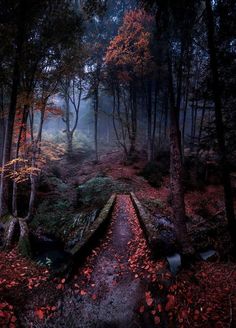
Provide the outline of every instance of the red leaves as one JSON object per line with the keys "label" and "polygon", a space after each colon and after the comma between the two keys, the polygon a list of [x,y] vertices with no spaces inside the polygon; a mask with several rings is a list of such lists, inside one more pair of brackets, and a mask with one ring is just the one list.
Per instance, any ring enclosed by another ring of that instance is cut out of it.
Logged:
{"label": "red leaves", "polygon": [[148,306],[152,306],[153,302],[153,299],[151,295],[151,292],[146,292],[145,295],[146,302]]}
{"label": "red leaves", "polygon": [[82,296],[84,296],[88,293],[86,291],[82,290],[81,289],[80,294]]}
{"label": "red leaves", "polygon": [[36,317],[37,317],[41,320],[43,320],[44,316],[44,312],[40,309],[36,309],[38,310],[35,310],[35,313]]}
{"label": "red leaves", "polygon": [[48,306],[41,307],[35,310],[35,316],[40,320],[42,320],[47,317],[51,317],[56,310],[57,309],[56,306],[52,306],[46,305]]}
{"label": "red leaves", "polygon": [[154,321],[155,325],[159,325],[161,321],[159,316],[155,316],[154,319]]}
{"label": "red leaves", "polygon": [[175,300],[176,302],[175,297],[174,295],[169,295],[171,294],[167,295],[168,302],[167,303],[165,307],[165,310],[168,311],[172,310],[175,306]]}
{"label": "red leaves", "polygon": [[13,310],[13,306],[7,303],[8,302],[2,302],[4,303],[0,303],[0,326],[3,327],[9,327],[14,328],[16,327],[16,323],[17,319],[15,315],[14,314]]}
{"label": "red leaves", "polygon": [[142,313],[140,314],[144,313],[145,309],[146,308],[142,305],[139,309],[139,313]]}
{"label": "red leaves", "polygon": [[93,294],[92,297],[93,300],[96,300],[97,299],[97,295],[95,294]]}

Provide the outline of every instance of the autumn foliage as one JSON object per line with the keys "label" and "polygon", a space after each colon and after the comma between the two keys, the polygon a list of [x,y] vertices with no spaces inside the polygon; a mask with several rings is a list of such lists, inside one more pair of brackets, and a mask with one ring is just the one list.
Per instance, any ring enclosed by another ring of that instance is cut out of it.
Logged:
{"label": "autumn foliage", "polygon": [[126,13],[122,26],[120,27],[118,35],[110,42],[105,58],[105,63],[108,65],[115,66],[119,71],[119,78],[122,80],[128,80],[137,75],[142,75],[148,72],[152,69],[152,64],[153,58],[150,49],[152,35],[152,31],[154,23],[154,18],[143,10],[133,10]]}

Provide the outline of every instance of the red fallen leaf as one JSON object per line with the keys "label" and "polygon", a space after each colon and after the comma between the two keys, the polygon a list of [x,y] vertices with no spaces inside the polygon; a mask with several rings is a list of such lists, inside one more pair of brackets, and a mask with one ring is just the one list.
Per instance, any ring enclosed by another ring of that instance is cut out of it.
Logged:
{"label": "red fallen leaf", "polygon": [[64,277],[61,281],[61,284],[64,284],[66,279]]}
{"label": "red fallen leaf", "polygon": [[167,303],[165,307],[165,310],[168,311],[169,311],[174,308],[175,304],[175,296],[173,295],[167,295],[168,302]]}
{"label": "red fallen leaf", "polygon": [[161,313],[162,311],[162,305],[159,303],[157,306],[157,311]]}
{"label": "red fallen leaf", "polygon": [[60,290],[64,288],[63,284],[58,284],[56,288],[56,289]]}
{"label": "red fallen leaf", "polygon": [[52,306],[51,309],[51,311],[56,311],[57,307],[56,309],[56,306]]}
{"label": "red fallen leaf", "polygon": [[81,290],[80,293],[81,296],[83,296],[87,294],[87,292],[83,290]]}
{"label": "red fallen leaf", "polygon": [[144,313],[145,307],[142,305],[139,309],[139,313]]}
{"label": "red fallen leaf", "polygon": [[153,304],[153,298],[151,297],[151,293],[150,292],[146,292],[145,295],[147,305],[150,306]]}
{"label": "red fallen leaf", "polygon": [[154,321],[155,325],[159,325],[160,324],[160,320],[159,316],[155,316],[154,319]]}
{"label": "red fallen leaf", "polygon": [[15,323],[17,320],[17,319],[14,315],[11,319],[11,322]]}
{"label": "red fallen leaf", "polygon": [[95,294],[93,294],[92,297],[93,300],[96,300],[97,299],[97,295]]}
{"label": "red fallen leaf", "polygon": [[16,327],[15,323],[13,323],[11,322],[9,326],[9,328],[16,328]]}
{"label": "red fallen leaf", "polygon": [[35,315],[41,320],[43,320],[44,316],[44,312],[40,309],[39,309],[35,311]]}
{"label": "red fallen leaf", "polygon": [[194,313],[194,320],[197,321],[199,317],[200,312],[197,310],[195,310]]}
{"label": "red fallen leaf", "polygon": [[178,319],[181,324],[188,316],[188,310],[186,309],[182,309],[180,313],[179,314]]}
{"label": "red fallen leaf", "polygon": [[5,313],[2,311],[0,311],[0,317],[5,318]]}
{"label": "red fallen leaf", "polygon": [[151,312],[154,317],[156,313],[156,310],[152,310]]}

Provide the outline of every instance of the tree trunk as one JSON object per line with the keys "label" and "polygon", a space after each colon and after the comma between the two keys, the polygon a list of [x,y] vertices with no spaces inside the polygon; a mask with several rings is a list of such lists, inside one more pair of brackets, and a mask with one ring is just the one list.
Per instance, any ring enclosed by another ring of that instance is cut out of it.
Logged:
{"label": "tree trunk", "polygon": [[19,250],[22,256],[29,257],[32,255],[31,252],[31,247],[29,237],[29,231],[27,222],[23,219],[20,218],[19,221],[20,231],[20,235],[18,244]]}
{"label": "tree trunk", "polygon": [[223,121],[222,106],[221,94],[220,90],[218,69],[217,56],[217,52],[214,37],[215,32],[214,23],[214,19],[213,12],[211,4],[211,0],[205,0],[206,5],[207,21],[206,23],[207,27],[208,40],[208,44],[210,59],[210,64],[212,76],[212,86],[214,101],[215,109],[216,131],[217,136],[219,153],[220,157],[220,163],[222,174],[224,190],[225,205],[226,215],[228,222],[229,230],[235,249],[236,247],[236,222],[234,212],[234,208],[233,199],[230,176],[230,172],[226,154],[225,135],[225,129]]}
{"label": "tree trunk", "polygon": [[0,167],[2,166],[3,156],[4,139],[5,129],[4,111],[4,96],[3,87],[1,87],[1,94],[0,103],[1,101],[0,110]]}
{"label": "tree trunk", "polygon": [[148,123],[148,161],[151,161],[152,159],[152,84],[150,80],[148,83],[147,91],[148,97],[147,101],[147,105]]}
{"label": "tree trunk", "polygon": [[0,181],[0,217],[8,212],[8,198],[9,192],[8,185],[9,181],[5,176],[4,168],[6,164],[10,161],[11,157],[11,151],[12,141],[14,126],[15,116],[16,110],[17,96],[19,81],[19,68],[18,57],[15,61],[13,76],[13,81],[11,93],[11,97],[9,110],[7,119],[6,124],[3,150],[2,157],[3,158],[2,163],[3,170],[2,171]]}
{"label": "tree trunk", "polygon": [[172,196],[172,205],[173,213],[175,221],[175,227],[177,238],[181,246],[182,252],[185,256],[193,253],[193,248],[192,248],[190,239],[188,235],[186,224],[185,204],[184,200],[183,179],[183,169],[181,149],[181,135],[179,127],[179,114],[176,106],[175,105],[175,101],[173,85],[172,66],[171,58],[168,63],[169,71],[169,88],[170,122],[170,184]]}
{"label": "tree trunk", "polygon": [[151,147],[151,156],[152,160],[154,159],[155,155],[155,141],[156,133],[157,117],[157,101],[158,89],[157,80],[155,83],[155,88],[154,105],[153,122],[152,136]]}
{"label": "tree trunk", "polygon": [[[16,152],[15,156],[16,160],[19,156],[20,148],[21,145],[23,132],[25,132],[24,135],[26,132],[26,126],[27,122],[28,114],[29,109],[28,106],[24,106],[24,109],[21,124],[16,147]],[[12,212],[15,217],[19,216],[18,215],[17,204],[17,184],[14,180],[13,182],[12,195]],[[14,166],[14,170],[18,169],[17,168],[17,162],[15,162]]]}
{"label": "tree trunk", "polygon": [[18,226],[19,222],[17,218],[13,218],[10,222],[8,228],[5,244],[5,248],[8,249],[12,247],[15,234],[16,230]]}
{"label": "tree trunk", "polygon": [[131,130],[130,143],[129,156],[132,157],[136,150],[136,146],[137,128],[137,103],[135,86],[133,85],[131,85],[130,90],[131,108]]}
{"label": "tree trunk", "polygon": [[204,102],[201,114],[201,118],[199,130],[198,141],[198,153],[200,149],[201,138],[202,136],[203,124],[205,116],[206,108],[206,98],[204,98]]}
{"label": "tree trunk", "polygon": [[97,163],[99,159],[98,154],[98,109],[99,105],[98,92],[98,87],[96,87],[94,99],[94,137],[95,155],[95,159]]}

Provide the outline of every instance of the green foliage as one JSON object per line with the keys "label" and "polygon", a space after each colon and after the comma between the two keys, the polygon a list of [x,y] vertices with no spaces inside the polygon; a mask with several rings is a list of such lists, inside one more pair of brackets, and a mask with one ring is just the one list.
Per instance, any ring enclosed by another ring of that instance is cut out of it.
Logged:
{"label": "green foliage", "polygon": [[39,228],[38,227],[42,228],[45,233],[52,234],[61,238],[65,234],[66,226],[71,225],[72,215],[70,208],[71,205],[70,202],[64,199],[59,199],[53,202],[49,200],[44,200],[39,206],[37,212],[31,225],[35,229]]}
{"label": "green foliage", "polygon": [[131,187],[128,183],[121,180],[114,180],[109,177],[98,176],[89,180],[85,184],[81,185],[77,188],[77,199],[79,205],[90,206],[97,206],[97,208],[102,207],[108,200],[110,196],[114,193],[119,193],[131,191]]}
{"label": "green foliage", "polygon": [[91,203],[96,203],[101,206],[108,200],[110,196],[114,191],[114,184],[113,180],[107,177],[97,177],[91,179],[84,184],[79,186],[77,189],[78,202],[83,204],[87,206],[93,204]]}
{"label": "green foliage", "polygon": [[152,186],[157,188],[161,187],[161,185],[163,181],[163,175],[161,171],[160,170],[160,166],[155,162],[149,162],[143,169],[140,173],[140,175],[144,177],[149,183]]}

